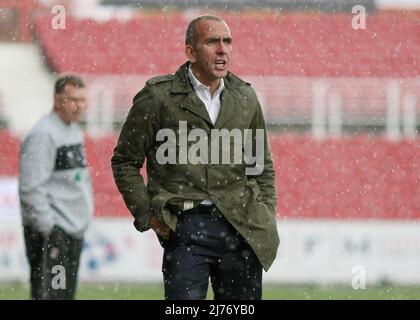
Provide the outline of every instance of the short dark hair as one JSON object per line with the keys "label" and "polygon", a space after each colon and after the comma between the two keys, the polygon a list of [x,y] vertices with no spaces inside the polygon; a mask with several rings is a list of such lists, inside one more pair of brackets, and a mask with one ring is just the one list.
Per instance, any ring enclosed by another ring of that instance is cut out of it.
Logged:
{"label": "short dark hair", "polygon": [[223,22],[225,21],[223,19],[219,17],[214,15],[207,14],[198,17],[192,20],[189,24],[186,31],[185,40],[185,45],[189,45],[193,46],[195,44],[197,37],[197,33],[196,26],[200,21],[204,20],[211,20]]}
{"label": "short dark hair", "polygon": [[66,74],[61,76],[56,80],[55,84],[55,88],[54,92],[55,94],[59,94],[63,93],[64,90],[67,84],[75,87],[78,88],[84,88],[85,86],[83,80],[79,77],[75,75],[70,74]]}

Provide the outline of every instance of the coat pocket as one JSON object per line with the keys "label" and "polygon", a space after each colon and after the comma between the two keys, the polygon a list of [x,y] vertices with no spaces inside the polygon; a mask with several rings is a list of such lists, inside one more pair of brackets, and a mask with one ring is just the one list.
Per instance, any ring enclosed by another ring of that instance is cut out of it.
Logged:
{"label": "coat pocket", "polygon": [[164,248],[169,247],[167,246],[173,245],[179,242],[183,239],[182,234],[182,218],[178,218],[176,221],[174,230],[171,229],[168,240],[160,236],[156,233],[156,235],[159,241],[160,245]]}

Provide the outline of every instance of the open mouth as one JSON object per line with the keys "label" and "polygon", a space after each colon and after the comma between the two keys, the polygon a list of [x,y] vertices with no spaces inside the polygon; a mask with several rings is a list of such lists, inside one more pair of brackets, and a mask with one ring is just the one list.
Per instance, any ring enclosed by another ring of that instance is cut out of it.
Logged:
{"label": "open mouth", "polygon": [[217,59],[215,65],[216,63],[216,67],[220,69],[223,69],[226,65],[226,60],[221,59]]}

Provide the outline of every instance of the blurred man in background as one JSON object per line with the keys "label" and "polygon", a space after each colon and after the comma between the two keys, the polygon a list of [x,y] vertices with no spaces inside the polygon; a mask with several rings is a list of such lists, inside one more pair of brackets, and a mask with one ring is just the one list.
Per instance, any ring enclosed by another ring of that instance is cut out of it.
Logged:
{"label": "blurred man in background", "polygon": [[54,103],[53,110],[38,121],[21,144],[20,161],[19,192],[27,257],[29,261],[32,299],[73,299],[75,294],[79,264],[84,234],[92,218],[93,204],[91,181],[87,167],[83,134],[78,124],[81,116],[86,107],[85,84],[79,77],[72,75],[63,75],[55,82]]}
{"label": "blurred man in background", "polygon": [[[134,104],[122,129],[112,160],[114,178],[127,206],[135,218],[135,227],[142,232],[153,228],[164,247],[163,268],[165,299],[205,299],[210,278],[212,283],[215,299],[262,299],[262,268],[268,270],[275,258],[279,241],[275,220],[276,194],[274,184],[274,171],[262,111],[255,93],[250,85],[228,71],[232,52],[232,36],[226,23],[219,16],[205,15],[192,20],[187,29],[185,41],[185,52],[189,61],[182,65],[174,75],[159,76],[148,81],[146,85],[134,98]],[[215,131],[219,133],[225,129],[229,132],[250,130],[255,135],[259,129],[262,134],[260,156],[262,160],[261,170],[253,175],[247,173],[247,163],[206,163],[213,153],[218,157],[224,152],[231,152],[234,148],[230,139],[230,151],[214,147],[213,143],[198,156],[202,161],[197,162],[196,153],[181,148],[183,144],[192,146],[195,139],[191,139],[190,133],[201,134],[200,143],[206,143]],[[147,190],[139,171],[147,157],[148,180]],[[178,151],[176,163],[164,157]],[[171,141],[171,131],[177,141]]]}

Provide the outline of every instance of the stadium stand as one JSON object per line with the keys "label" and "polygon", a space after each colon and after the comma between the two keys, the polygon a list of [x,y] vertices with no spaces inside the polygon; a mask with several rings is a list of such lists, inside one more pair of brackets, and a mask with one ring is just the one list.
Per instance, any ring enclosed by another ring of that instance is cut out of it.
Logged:
{"label": "stadium stand", "polygon": [[[352,29],[351,20],[354,16],[347,14],[323,14],[298,12],[286,14],[257,14],[239,15],[229,14],[226,19],[234,33],[235,41],[235,61],[232,70],[240,75],[276,76],[337,77],[416,77],[420,72],[420,65],[417,61],[420,50],[420,14],[415,12],[406,13],[384,12],[368,15],[369,28],[356,32]],[[86,19],[82,20],[68,19],[65,31],[51,29],[49,17],[39,17],[35,24],[35,30],[50,64],[59,72],[71,70],[76,72],[90,74],[138,74],[142,75],[168,73],[173,72],[184,59],[182,47],[184,29],[186,21],[180,13],[170,15],[151,15],[123,22],[115,20],[100,22]]]}
{"label": "stadium stand", "polygon": [[[278,198],[277,217],[282,218],[319,219],[420,219],[420,167],[416,159],[420,159],[420,139],[402,141],[395,143],[381,137],[374,138],[364,135],[319,141],[309,136],[300,136],[284,134],[271,134],[271,143],[276,172],[276,183]],[[95,190],[96,216],[130,216],[116,188],[109,163],[116,140],[116,135],[95,139],[87,139],[87,152]],[[18,172],[18,147],[19,139],[10,135],[7,131],[1,131],[0,136],[0,159],[1,163],[0,176],[16,176]]]}
{"label": "stadium stand", "polygon": [[273,155],[277,170],[276,182],[278,197],[278,216],[290,218],[314,218],[333,219],[337,218],[356,219],[420,219],[420,169],[416,160],[420,157],[419,139],[394,143],[382,137],[373,137],[366,135],[358,135],[344,138],[319,141],[307,136],[280,135],[272,137],[271,143]]}
{"label": "stadium stand", "polygon": [[1,162],[0,171],[0,176],[17,176],[19,171],[18,158],[19,142],[19,138],[12,135],[6,130],[0,130],[0,164]]}
{"label": "stadium stand", "polygon": [[89,164],[91,167],[91,172],[92,180],[95,196],[95,216],[128,216],[130,215],[116,187],[113,177],[110,165],[110,161],[116,141],[116,135],[99,138],[101,139],[86,139],[86,149]]}
{"label": "stadium stand", "polygon": [[[235,56],[232,71],[248,80],[256,88],[263,105],[264,112],[273,125],[310,125],[313,106],[313,95],[320,81],[325,90],[324,100],[331,104],[339,104],[343,125],[351,126],[350,131],[355,126],[379,126],[382,131],[386,124],[387,102],[390,91],[388,83],[390,79],[398,79],[401,93],[401,105],[407,94],[420,100],[420,83],[415,79],[420,73],[419,55],[420,49],[420,13],[416,11],[389,12],[383,11],[368,14],[366,30],[353,30],[351,22],[353,15],[342,13],[331,14],[311,12],[264,13],[260,12],[236,13],[224,13],[235,38]],[[91,19],[68,18],[65,31],[51,29],[49,16],[39,16],[35,22],[35,33],[46,57],[53,69],[59,71],[74,71],[84,74],[90,79],[89,83],[100,82],[106,77],[106,84],[96,90],[108,93],[106,100],[113,108],[114,123],[118,126],[124,119],[134,93],[143,86],[145,79],[153,75],[171,73],[185,60],[182,48],[185,25],[189,17],[178,12],[165,12],[165,14],[143,14],[127,21],[111,20],[102,22]],[[101,95],[91,99],[91,105],[101,109]]]}
{"label": "stadium stand", "polygon": [[[415,11],[368,13],[367,30],[352,30],[351,24],[352,15],[343,13],[288,12],[282,13],[256,11],[224,14],[235,36],[235,61],[231,70],[252,82],[267,107],[264,111],[270,124],[277,125],[283,121],[287,124],[293,124],[293,114],[301,124],[312,108],[314,82],[322,80],[328,89],[340,94],[345,122],[355,118],[362,125],[384,117],[387,101],[387,87],[389,79],[397,80],[401,90],[398,102],[408,94],[420,99],[418,77],[420,73],[420,13]],[[420,156],[419,138],[392,142],[381,136],[358,135],[332,139],[318,140],[308,135],[298,136],[273,132],[271,136],[272,150],[277,171],[276,183],[279,197],[278,218],[352,218],[385,219],[389,218],[420,219],[420,170],[415,160]],[[130,106],[133,95],[150,76],[174,71],[185,58],[182,50],[185,24],[190,18],[178,11],[155,14],[142,14],[127,21],[111,20],[102,22],[91,19],[79,19],[68,16],[65,30],[51,28],[51,15],[38,15],[34,23],[34,33],[47,61],[55,72],[71,71],[83,74],[89,82],[89,87],[100,93],[106,90],[100,84],[95,88],[97,78],[116,94],[110,104],[124,114]],[[94,184],[97,216],[129,216],[114,183],[109,163],[116,137],[115,133],[101,137],[88,137],[87,150]],[[18,175],[18,138],[3,130],[0,134],[2,147],[0,176]]]}

